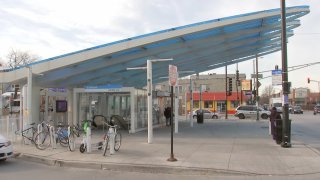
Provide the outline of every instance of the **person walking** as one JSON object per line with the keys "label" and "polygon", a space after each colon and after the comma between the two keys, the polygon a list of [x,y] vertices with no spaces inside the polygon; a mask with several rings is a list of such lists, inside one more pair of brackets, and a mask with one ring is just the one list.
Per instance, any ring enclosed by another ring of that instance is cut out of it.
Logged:
{"label": "person walking", "polygon": [[171,118],[171,108],[170,107],[166,107],[164,111],[164,115],[166,119],[166,126],[172,125],[171,124],[171,120],[170,122]]}

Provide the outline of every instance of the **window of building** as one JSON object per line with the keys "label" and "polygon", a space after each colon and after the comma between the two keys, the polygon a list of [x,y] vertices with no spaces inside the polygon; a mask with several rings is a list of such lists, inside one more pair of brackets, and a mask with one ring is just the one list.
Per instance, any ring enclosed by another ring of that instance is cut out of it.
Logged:
{"label": "window of building", "polygon": [[217,108],[218,112],[224,112],[226,110],[225,101],[217,101]]}
{"label": "window of building", "polygon": [[199,108],[199,101],[195,100],[193,103],[193,107],[195,108]]}
{"label": "window of building", "polygon": [[212,108],[213,106],[213,101],[204,101],[204,108]]}
{"label": "window of building", "polygon": [[231,101],[230,104],[231,108],[236,108],[237,106],[237,101]]}

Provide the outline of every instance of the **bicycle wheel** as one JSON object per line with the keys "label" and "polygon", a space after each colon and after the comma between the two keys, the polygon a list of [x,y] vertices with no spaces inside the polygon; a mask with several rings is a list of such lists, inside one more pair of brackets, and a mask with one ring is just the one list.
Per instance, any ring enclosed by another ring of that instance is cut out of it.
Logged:
{"label": "bicycle wheel", "polygon": [[51,144],[50,136],[48,132],[40,132],[40,133],[36,135],[35,140],[35,144],[37,149],[43,150],[49,147]]}
{"label": "bicycle wheel", "polygon": [[117,151],[120,149],[122,136],[121,137],[121,133],[117,133],[115,136],[115,139],[114,150]]}
{"label": "bicycle wheel", "polygon": [[68,145],[69,149],[71,152],[75,151],[75,137],[74,133],[71,132],[68,138]]}
{"label": "bicycle wheel", "polygon": [[63,147],[67,147],[69,145],[68,141],[68,137],[59,137],[58,139],[61,146]]}
{"label": "bicycle wheel", "polygon": [[105,136],[103,146],[103,156],[105,156],[108,148],[108,144],[109,138],[108,136]]}
{"label": "bicycle wheel", "polygon": [[84,153],[86,150],[86,148],[84,144],[81,144],[80,147],[80,149],[79,149],[81,153]]}

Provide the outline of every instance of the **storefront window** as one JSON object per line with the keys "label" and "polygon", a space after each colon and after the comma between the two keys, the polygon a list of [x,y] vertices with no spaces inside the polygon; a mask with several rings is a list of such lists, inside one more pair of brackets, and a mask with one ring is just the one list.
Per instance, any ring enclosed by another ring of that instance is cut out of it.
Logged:
{"label": "storefront window", "polygon": [[213,106],[213,101],[204,101],[204,108],[212,108]]}
{"label": "storefront window", "polygon": [[237,101],[231,101],[231,106],[230,104],[231,108],[236,108],[237,106]]}
{"label": "storefront window", "polygon": [[199,108],[199,101],[193,101],[193,107],[195,108]]}
{"label": "storefront window", "polygon": [[226,106],[225,101],[217,101],[217,108],[218,112],[225,112],[226,108]]}

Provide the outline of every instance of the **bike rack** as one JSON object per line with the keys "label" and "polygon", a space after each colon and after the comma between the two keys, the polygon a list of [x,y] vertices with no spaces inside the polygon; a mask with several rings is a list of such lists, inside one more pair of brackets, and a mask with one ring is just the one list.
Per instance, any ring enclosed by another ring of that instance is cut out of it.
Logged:
{"label": "bike rack", "polygon": [[112,128],[110,127],[108,131],[109,136],[110,148],[109,148],[111,156],[113,154],[115,154],[114,145],[115,147],[115,133],[114,128]]}
{"label": "bike rack", "polygon": [[[72,142],[72,144],[70,143],[70,139],[69,142],[68,142],[72,150],[76,149],[75,148],[75,142]],[[69,125],[68,127],[68,137],[70,137],[71,131],[71,129]]]}
{"label": "bike rack", "polygon": [[52,148],[52,149],[56,149],[56,144],[57,144],[55,136],[55,131],[54,126],[51,126],[49,130],[50,130],[49,135],[50,135],[50,139],[52,143],[51,142]]}
{"label": "bike rack", "polygon": [[92,151],[91,140],[91,128],[89,127],[87,127],[87,132],[86,139],[87,143],[86,141],[87,145],[86,143],[87,152],[89,153]]}

